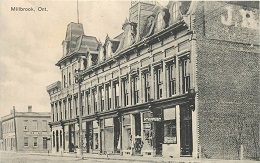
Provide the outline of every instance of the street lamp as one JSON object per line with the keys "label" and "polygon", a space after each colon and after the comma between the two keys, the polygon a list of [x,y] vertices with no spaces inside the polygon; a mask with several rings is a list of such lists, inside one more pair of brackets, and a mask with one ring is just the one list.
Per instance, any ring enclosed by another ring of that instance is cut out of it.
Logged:
{"label": "street lamp", "polygon": [[[79,144],[80,156],[82,160],[83,158],[83,140],[82,123],[82,103],[81,86],[82,81],[83,83],[84,78],[83,74],[83,70],[81,70],[81,63],[78,64],[80,65],[78,70],[75,70],[75,77],[76,81],[75,81],[78,85],[78,95],[79,99],[78,100],[79,112],[79,116],[77,117],[79,122]],[[84,59],[86,57],[84,56],[80,56],[79,59],[80,62],[80,59]]]}

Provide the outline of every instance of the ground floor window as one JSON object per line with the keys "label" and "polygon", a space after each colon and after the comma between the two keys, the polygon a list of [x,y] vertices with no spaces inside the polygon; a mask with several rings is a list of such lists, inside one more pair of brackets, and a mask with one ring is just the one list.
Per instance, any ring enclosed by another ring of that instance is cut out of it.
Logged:
{"label": "ground floor window", "polygon": [[30,146],[28,144],[28,137],[24,137],[24,146],[26,147]]}
{"label": "ground floor window", "polygon": [[94,133],[94,141],[93,139],[94,146],[94,150],[98,150],[99,145],[98,140],[98,133]]}
{"label": "ground floor window", "polygon": [[34,147],[37,147],[38,145],[38,138],[36,137],[33,138]]}
{"label": "ground floor window", "polygon": [[164,119],[163,123],[164,133],[164,143],[175,144],[177,143],[176,125],[176,109],[174,108],[170,108],[168,109],[164,109]]}
{"label": "ground floor window", "polygon": [[176,120],[171,120],[167,121],[164,121],[164,143],[171,143],[175,144],[177,143],[176,128]]}

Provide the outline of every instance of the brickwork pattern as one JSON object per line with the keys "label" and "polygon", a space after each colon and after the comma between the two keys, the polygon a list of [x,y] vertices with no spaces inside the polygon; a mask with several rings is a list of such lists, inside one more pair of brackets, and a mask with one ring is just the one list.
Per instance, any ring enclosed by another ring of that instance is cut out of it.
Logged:
{"label": "brickwork pattern", "polygon": [[[260,118],[259,95],[259,51],[260,49],[258,45],[251,45],[240,43],[239,34],[238,32],[235,39],[231,40],[224,37],[220,40],[215,39],[221,37],[211,37],[222,34],[211,30],[204,30],[210,26],[216,26],[220,28],[219,24],[210,24],[206,22],[203,26],[204,20],[202,14],[204,11],[202,5],[198,8],[196,17],[195,26],[197,37],[197,82],[198,86],[199,142],[201,149],[201,157],[207,158],[240,159],[240,148],[242,144],[244,149],[243,153],[244,159],[256,159],[259,155],[259,128]],[[231,33],[235,31],[230,30]]]}

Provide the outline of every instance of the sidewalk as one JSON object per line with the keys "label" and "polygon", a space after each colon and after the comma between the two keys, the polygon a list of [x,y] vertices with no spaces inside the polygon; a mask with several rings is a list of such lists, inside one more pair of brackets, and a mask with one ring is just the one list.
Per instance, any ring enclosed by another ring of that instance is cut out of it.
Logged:
{"label": "sidewalk", "polygon": [[[90,154],[85,153],[83,154],[83,158],[84,160],[91,159],[98,159],[117,160],[132,161],[149,162],[160,163],[158,162],[165,163],[201,163],[201,162],[205,163],[209,162],[210,163],[252,163],[258,162],[260,161],[248,160],[235,160],[207,159],[195,159],[190,157],[172,158],[158,157],[154,157],[134,156],[128,156],[112,155],[108,155]],[[77,154],[75,153],[64,153],[61,155],[62,154],[44,153],[27,153],[25,154],[36,155],[50,156],[59,157],[77,157]]]}

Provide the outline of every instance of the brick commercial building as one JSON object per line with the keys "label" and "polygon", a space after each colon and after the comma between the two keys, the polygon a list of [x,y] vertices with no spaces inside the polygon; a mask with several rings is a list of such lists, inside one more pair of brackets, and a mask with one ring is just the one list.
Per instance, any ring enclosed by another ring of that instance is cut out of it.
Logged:
{"label": "brick commercial building", "polygon": [[10,151],[29,152],[47,152],[51,150],[50,133],[50,129],[48,125],[51,119],[50,113],[40,112],[32,112],[32,107],[28,105],[28,112],[18,112],[13,109],[9,115],[2,117],[2,128],[3,138],[2,150]]}
{"label": "brick commercial building", "polygon": [[107,36],[104,44],[100,43],[96,37],[86,35],[81,23],[70,23],[67,28],[66,36],[63,42],[63,56],[56,64],[61,69],[62,81],[53,83],[47,87],[51,102],[52,118],[52,140],[53,152],[72,152],[79,145],[79,126],[76,118],[82,113],[83,146],[85,152],[102,154],[111,153],[124,155],[133,155],[175,157],[187,156],[197,158],[252,159],[259,158],[259,119],[260,115],[259,102],[259,2],[195,2],[186,1],[182,2],[170,2],[166,7],[162,7],[156,3],[132,2],[129,11],[129,18],[123,24],[123,32],[114,38]]}

